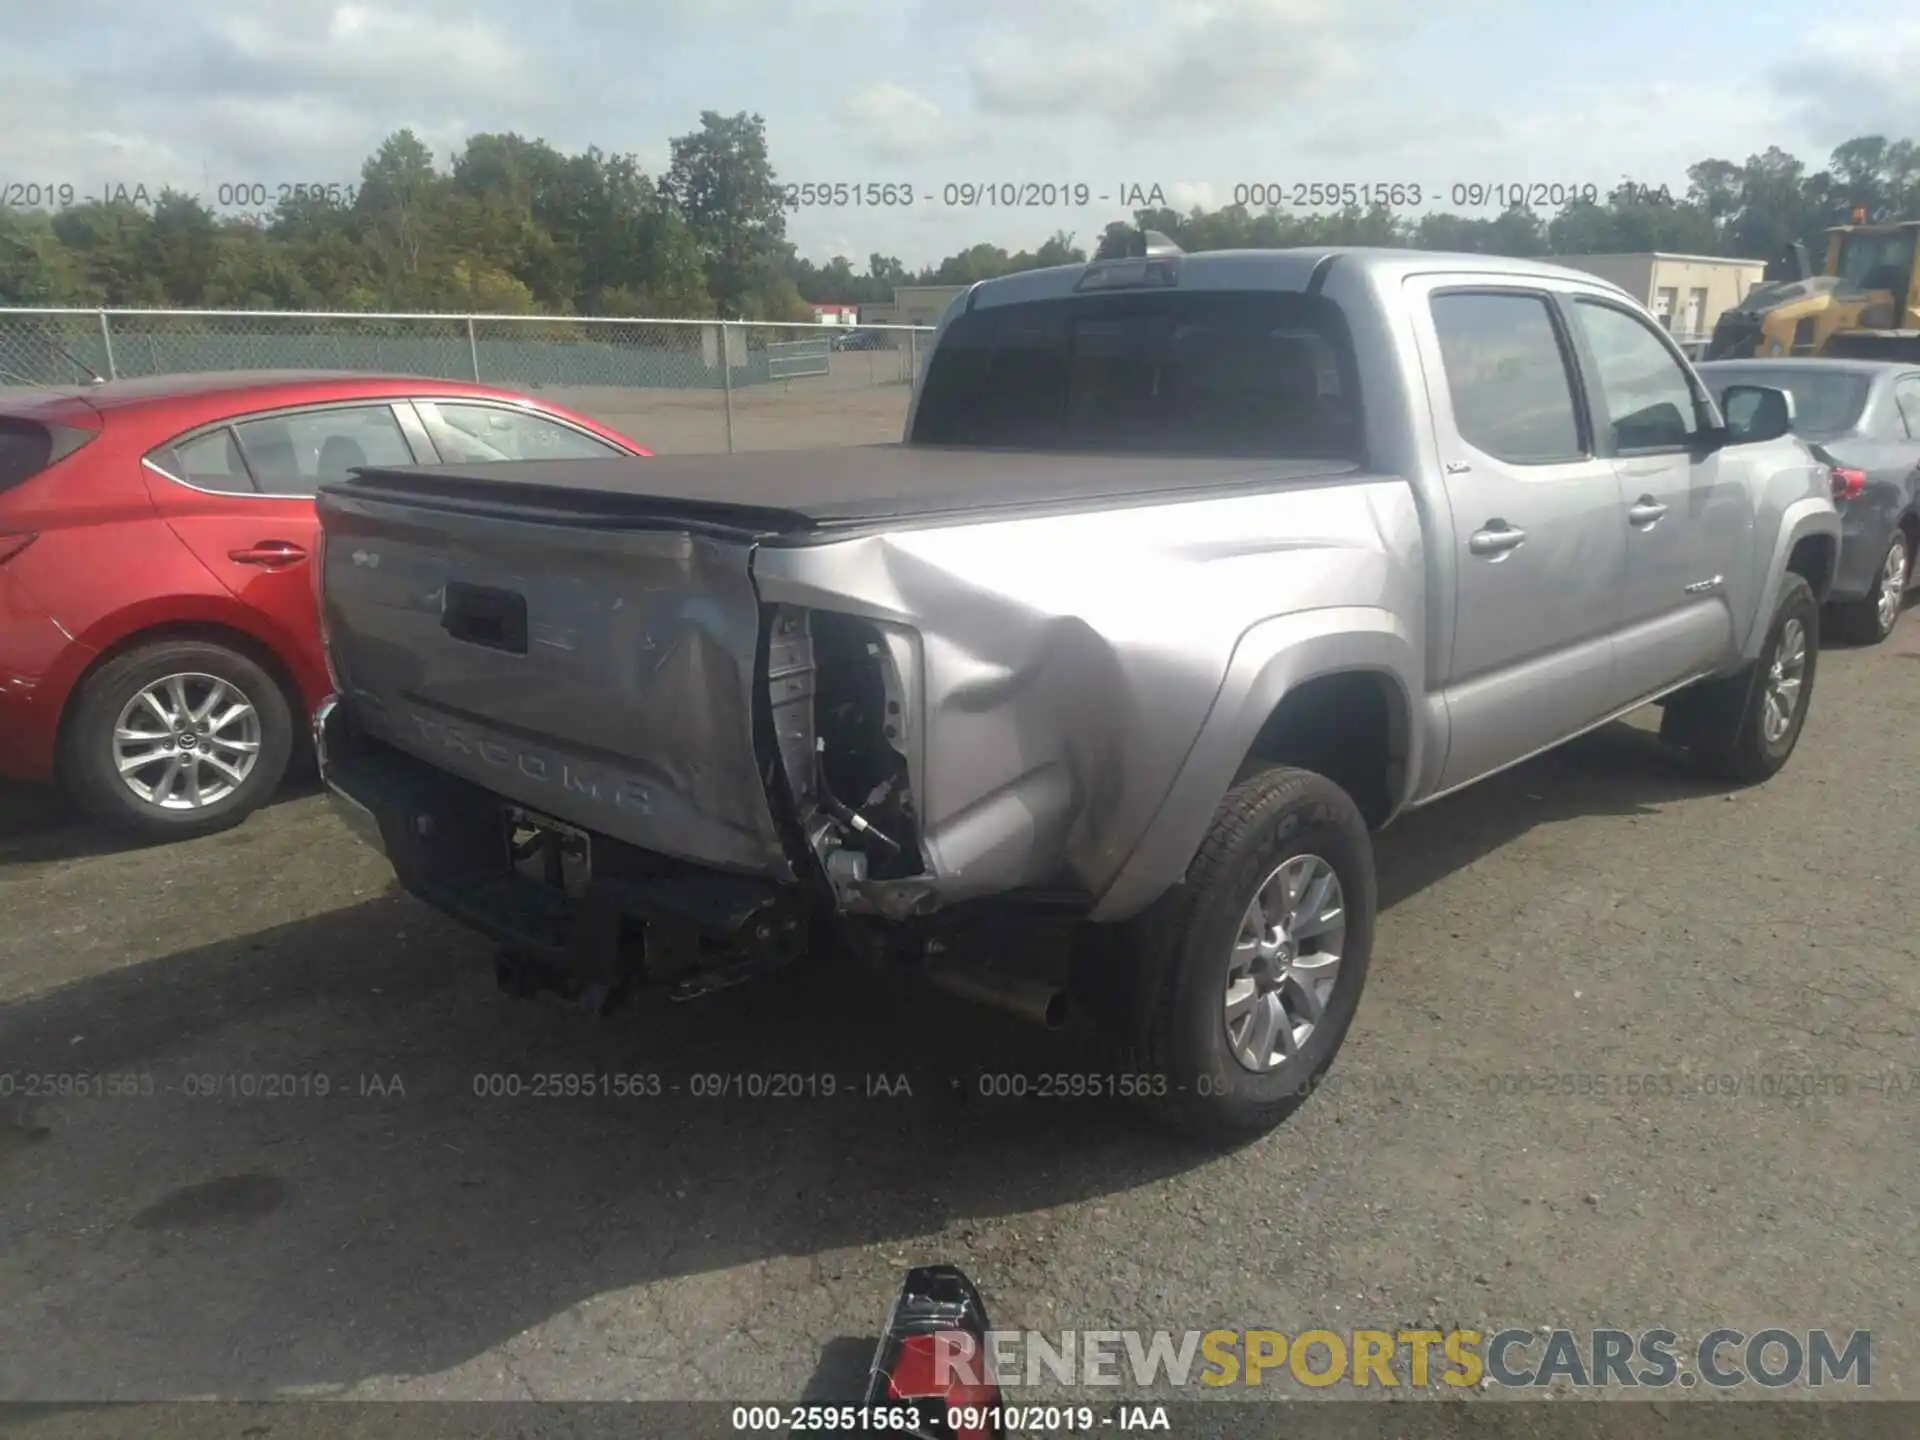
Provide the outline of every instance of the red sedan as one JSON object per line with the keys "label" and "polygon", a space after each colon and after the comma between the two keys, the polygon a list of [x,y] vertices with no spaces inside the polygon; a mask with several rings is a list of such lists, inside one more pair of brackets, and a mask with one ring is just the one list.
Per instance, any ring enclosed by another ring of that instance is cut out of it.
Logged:
{"label": "red sedan", "polygon": [[304,721],[329,689],[308,560],[316,549],[315,485],[357,466],[532,458],[600,458],[651,453],[596,422],[512,392],[414,377],[257,372],[166,376],[67,390],[0,390],[0,777],[58,781],[95,816],[156,838],[201,834],[236,823],[272,795],[306,734]]}

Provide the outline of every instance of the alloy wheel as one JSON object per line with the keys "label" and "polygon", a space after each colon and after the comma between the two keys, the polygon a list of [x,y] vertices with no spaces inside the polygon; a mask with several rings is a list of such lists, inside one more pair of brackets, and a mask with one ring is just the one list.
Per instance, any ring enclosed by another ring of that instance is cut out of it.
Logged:
{"label": "alloy wheel", "polygon": [[1880,587],[1876,599],[1877,616],[1882,633],[1890,632],[1898,619],[1907,584],[1910,561],[1904,536],[1896,536],[1889,549],[1883,568]]}
{"label": "alloy wheel", "polygon": [[1800,702],[1807,663],[1807,636],[1804,624],[1798,616],[1790,616],[1782,628],[1768,671],[1762,719],[1763,735],[1769,745],[1778,744],[1788,733]]}
{"label": "alloy wheel", "polygon": [[1343,891],[1335,871],[1325,860],[1312,854],[1293,857],[1274,869],[1261,884],[1243,915],[1229,964],[1224,1001],[1224,1023],[1230,1050],[1245,1069],[1268,1072],[1298,1054],[1325,1013],[1339,971],[1346,928]]}
{"label": "alloy wheel", "polygon": [[155,680],[138,691],[124,706],[115,724],[113,738],[115,768],[125,786],[143,802],[165,810],[199,810],[225,799],[243,785],[258,763],[262,737],[260,718],[251,700],[229,681],[203,673],[181,673]]}

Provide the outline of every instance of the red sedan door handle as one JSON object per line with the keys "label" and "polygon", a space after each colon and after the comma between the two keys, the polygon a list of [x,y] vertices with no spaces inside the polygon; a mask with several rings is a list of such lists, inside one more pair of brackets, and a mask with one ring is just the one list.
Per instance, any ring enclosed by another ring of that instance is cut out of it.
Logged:
{"label": "red sedan door handle", "polygon": [[229,558],[236,563],[259,565],[271,568],[293,564],[307,558],[307,550],[290,542],[271,540],[259,542],[251,547],[230,551]]}

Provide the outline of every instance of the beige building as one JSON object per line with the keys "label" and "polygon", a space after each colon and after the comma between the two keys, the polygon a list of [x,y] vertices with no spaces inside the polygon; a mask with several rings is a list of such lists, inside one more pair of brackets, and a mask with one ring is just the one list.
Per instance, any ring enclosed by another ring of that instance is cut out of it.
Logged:
{"label": "beige building", "polygon": [[889,305],[863,305],[860,309],[860,322],[864,325],[893,324],[923,326],[936,325],[956,297],[965,293],[970,287],[966,285],[896,286],[893,291],[893,303]]}
{"label": "beige building", "polygon": [[1719,316],[1745,299],[1764,280],[1765,261],[1651,252],[1639,253],[1571,255],[1542,257],[1554,263],[1589,273],[1620,286],[1649,309],[1683,346],[1707,341]]}

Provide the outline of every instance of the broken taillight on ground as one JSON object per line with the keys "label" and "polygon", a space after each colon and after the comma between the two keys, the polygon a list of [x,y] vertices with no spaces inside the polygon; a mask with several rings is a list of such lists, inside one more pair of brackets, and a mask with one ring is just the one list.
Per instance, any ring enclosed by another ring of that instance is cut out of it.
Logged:
{"label": "broken taillight on ground", "polygon": [[912,1427],[894,1432],[918,1440],[1002,1440],[1004,1432],[998,1424],[1001,1393],[989,1364],[988,1321],[984,1303],[970,1279],[958,1267],[937,1264],[908,1271],[875,1354],[866,1400],[869,1410],[885,1409],[918,1422]]}

